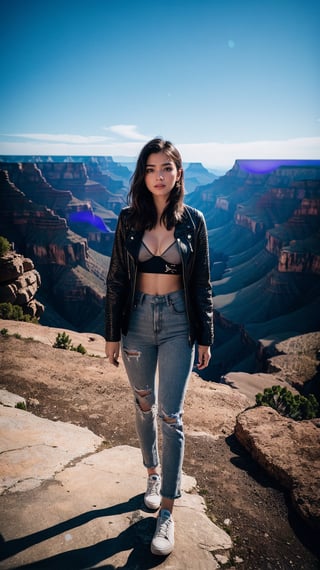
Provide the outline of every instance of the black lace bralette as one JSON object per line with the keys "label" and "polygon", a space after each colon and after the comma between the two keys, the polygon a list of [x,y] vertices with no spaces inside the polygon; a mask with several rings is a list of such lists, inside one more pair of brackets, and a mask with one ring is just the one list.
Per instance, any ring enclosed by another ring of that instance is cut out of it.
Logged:
{"label": "black lace bralette", "polygon": [[160,255],[154,255],[142,240],[138,258],[138,271],[143,273],[170,274],[182,275],[182,264],[179,250],[176,240]]}

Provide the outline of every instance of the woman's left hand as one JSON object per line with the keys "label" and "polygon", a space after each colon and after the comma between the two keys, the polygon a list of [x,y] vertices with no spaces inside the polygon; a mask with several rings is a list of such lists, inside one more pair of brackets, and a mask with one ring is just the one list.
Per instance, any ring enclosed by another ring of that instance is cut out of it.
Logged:
{"label": "woman's left hand", "polygon": [[208,346],[198,345],[198,362],[196,366],[198,370],[201,370],[207,367],[210,361],[211,357],[211,353],[210,346]]}

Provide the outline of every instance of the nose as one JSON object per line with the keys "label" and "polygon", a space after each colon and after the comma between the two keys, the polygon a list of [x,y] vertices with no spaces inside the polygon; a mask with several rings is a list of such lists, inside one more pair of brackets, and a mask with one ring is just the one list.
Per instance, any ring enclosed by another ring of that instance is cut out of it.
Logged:
{"label": "nose", "polygon": [[163,172],[162,170],[158,172],[157,177],[158,179],[163,180],[164,176],[163,177]]}

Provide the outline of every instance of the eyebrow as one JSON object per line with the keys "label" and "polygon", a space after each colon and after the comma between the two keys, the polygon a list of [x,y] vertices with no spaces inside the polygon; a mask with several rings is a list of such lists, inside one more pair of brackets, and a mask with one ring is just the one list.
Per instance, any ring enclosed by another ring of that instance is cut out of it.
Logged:
{"label": "eyebrow", "polygon": [[[160,165],[161,166],[165,166],[172,165],[173,163],[173,161],[168,161],[170,162],[166,162]],[[146,166],[151,166],[153,167],[157,165],[153,164],[147,163]]]}

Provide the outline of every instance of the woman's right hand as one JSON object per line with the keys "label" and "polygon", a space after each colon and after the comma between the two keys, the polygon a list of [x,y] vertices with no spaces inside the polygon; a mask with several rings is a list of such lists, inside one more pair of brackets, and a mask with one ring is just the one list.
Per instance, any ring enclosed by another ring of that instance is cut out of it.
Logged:
{"label": "woman's right hand", "polygon": [[120,342],[106,342],[105,351],[107,359],[109,359],[110,364],[111,364],[117,367],[119,366],[119,361],[118,361],[120,350]]}

